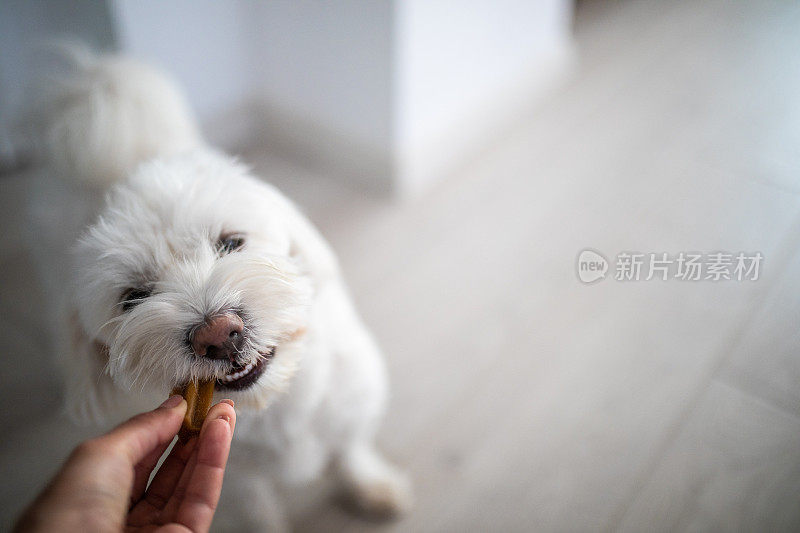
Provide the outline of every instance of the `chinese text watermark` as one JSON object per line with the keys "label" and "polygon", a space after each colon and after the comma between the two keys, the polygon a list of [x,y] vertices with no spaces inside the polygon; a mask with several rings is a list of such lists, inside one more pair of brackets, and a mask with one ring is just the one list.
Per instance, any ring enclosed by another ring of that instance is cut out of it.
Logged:
{"label": "chinese text watermark", "polygon": [[760,252],[727,252],[721,251],[708,253],[694,252],[679,252],[675,254],[664,252],[651,253],[629,252],[621,252],[616,255],[613,265],[600,253],[591,249],[584,249],[579,253],[576,266],[578,278],[585,283],[592,283],[606,278],[612,270],[614,280],[623,282],[634,281],[668,280],[687,281],[757,281],[760,276],[764,258]]}

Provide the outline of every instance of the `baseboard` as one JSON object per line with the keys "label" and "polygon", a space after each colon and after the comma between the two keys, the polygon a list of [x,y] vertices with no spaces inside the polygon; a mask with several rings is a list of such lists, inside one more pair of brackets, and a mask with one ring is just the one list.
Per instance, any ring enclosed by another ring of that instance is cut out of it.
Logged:
{"label": "baseboard", "polygon": [[350,187],[381,197],[393,196],[394,167],[390,152],[373,146],[367,146],[317,120],[310,119],[280,108],[268,102],[250,102],[246,111],[251,136],[245,145],[247,149],[261,149],[337,180]]}

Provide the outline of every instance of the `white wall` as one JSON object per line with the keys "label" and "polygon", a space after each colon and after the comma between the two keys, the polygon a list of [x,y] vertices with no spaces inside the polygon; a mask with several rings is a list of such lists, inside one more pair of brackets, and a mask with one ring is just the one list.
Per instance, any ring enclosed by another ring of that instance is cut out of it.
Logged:
{"label": "white wall", "polygon": [[385,191],[391,188],[392,103],[393,41],[393,3],[388,1],[360,0],[342,0],[323,2],[311,0],[274,0],[259,3],[258,69],[259,75],[257,102],[261,119],[258,130],[267,145],[373,189]]}
{"label": "white wall", "polygon": [[261,39],[259,55],[260,79],[259,95],[271,105],[309,120],[318,121],[338,131],[362,145],[382,149],[391,141],[390,117],[391,113],[392,37],[392,4],[388,2],[357,0],[341,0],[325,3],[309,0],[274,0],[260,3]]}
{"label": "white wall", "polygon": [[[330,3],[307,0],[273,0],[269,2],[201,0],[111,0],[121,50],[160,65],[175,76],[187,92],[212,142],[228,147],[261,142],[286,155],[332,167],[374,189],[387,189],[390,176],[386,164],[391,138],[392,3],[367,0],[338,0]],[[336,157],[344,151],[350,151],[347,158]]]}
{"label": "white wall", "polygon": [[529,103],[556,78],[569,60],[571,45],[571,3],[561,0],[401,0],[395,3],[396,14],[395,99],[394,103],[396,148],[401,166],[399,170],[401,186],[412,191],[426,187],[474,145],[480,144],[482,135],[493,135],[509,119],[508,114]]}
{"label": "white wall", "polygon": [[212,142],[221,143],[227,147],[234,147],[249,134],[250,124],[232,124],[245,114],[242,109],[256,94],[260,80],[253,66],[259,55],[259,3],[242,0],[110,0],[111,11],[115,21],[118,42],[121,50],[157,65],[175,76],[185,91],[193,108],[198,114]]}
{"label": "white wall", "polygon": [[[25,64],[15,46],[71,25],[80,30],[77,35],[93,44],[116,43],[120,50],[156,64],[171,72],[184,88],[211,142],[228,149],[259,144],[279,153],[320,167],[329,173],[378,191],[411,194],[424,190],[512,121],[516,112],[539,95],[554,80],[567,61],[570,43],[571,0],[273,0],[260,2],[245,0],[131,0],[30,2],[23,0],[0,1],[0,90],[12,100],[23,93],[16,79],[24,77]],[[31,26],[43,29],[27,34]]]}
{"label": "white wall", "polygon": [[333,2],[275,0],[261,3],[259,103],[261,107],[261,135],[268,144],[373,189],[411,195],[423,190],[446,174],[459,161],[513,120],[513,112],[535,100],[562,73],[571,49],[571,2],[567,0],[352,0]]}
{"label": "white wall", "polygon": [[374,190],[412,194],[424,190],[510,122],[516,110],[534,100],[556,78],[566,62],[570,46],[570,0],[344,0],[321,2],[310,0],[272,0],[267,2],[196,0],[112,0],[121,49],[157,62],[175,74],[185,86],[213,141],[230,147],[248,141],[325,169],[329,173]]}

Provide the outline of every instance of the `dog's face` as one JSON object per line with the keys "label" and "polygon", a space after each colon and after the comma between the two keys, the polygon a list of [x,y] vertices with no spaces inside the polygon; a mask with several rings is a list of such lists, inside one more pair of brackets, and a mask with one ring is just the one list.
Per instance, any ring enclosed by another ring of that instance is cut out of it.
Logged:
{"label": "dog's face", "polygon": [[216,389],[243,406],[263,407],[284,386],[298,364],[296,358],[282,352],[281,346],[303,333],[313,285],[302,254],[303,244],[294,239],[286,204],[274,190],[248,176],[244,170],[225,158],[201,154],[150,163],[139,169],[129,183],[113,191],[98,222],[86,233],[77,246],[77,281],[74,301],[82,333],[91,340],[116,386],[162,398],[175,386],[193,379],[216,379]]}

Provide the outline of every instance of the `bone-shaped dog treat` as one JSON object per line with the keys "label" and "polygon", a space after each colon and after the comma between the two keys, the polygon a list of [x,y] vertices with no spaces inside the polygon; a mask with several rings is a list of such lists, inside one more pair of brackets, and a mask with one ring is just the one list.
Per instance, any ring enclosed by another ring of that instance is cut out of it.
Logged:
{"label": "bone-shaped dog treat", "polygon": [[180,394],[187,400],[187,408],[181,428],[179,432],[179,439],[184,442],[199,433],[206,416],[211,406],[214,389],[215,380],[201,381],[200,382],[190,381],[185,386],[173,389],[172,394]]}

